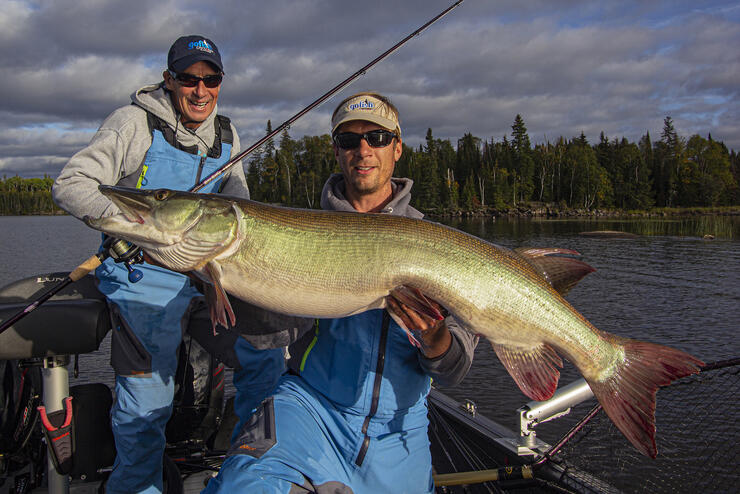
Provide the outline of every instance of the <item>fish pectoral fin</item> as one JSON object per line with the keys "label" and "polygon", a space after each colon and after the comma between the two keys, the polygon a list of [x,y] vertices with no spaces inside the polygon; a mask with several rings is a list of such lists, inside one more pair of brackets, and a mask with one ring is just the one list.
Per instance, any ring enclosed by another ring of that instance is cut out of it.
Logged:
{"label": "fish pectoral fin", "polygon": [[416,288],[405,285],[401,285],[390,291],[390,295],[399,302],[405,305],[419,313],[433,318],[439,321],[445,318],[441,312],[421,291]]}
{"label": "fish pectoral fin", "polygon": [[590,273],[596,271],[593,267],[584,262],[569,256],[581,256],[578,252],[570,249],[550,248],[518,248],[514,250],[519,254],[541,275],[563,296],[584,277]]}
{"label": "fish pectoral fin", "polygon": [[221,274],[221,270],[219,264],[210,262],[205,265],[204,270],[210,284],[206,285],[205,292],[206,300],[209,307],[212,325],[215,335],[217,324],[227,328],[234,326],[236,321],[235,315],[230,303],[227,295],[220,282]]}
{"label": "fish pectoral fin", "polygon": [[542,344],[528,349],[516,348],[498,344],[492,343],[493,349],[522,392],[533,400],[542,401],[550,398],[556,389],[560,374],[559,369],[562,365],[562,360],[553,348],[546,344]]}

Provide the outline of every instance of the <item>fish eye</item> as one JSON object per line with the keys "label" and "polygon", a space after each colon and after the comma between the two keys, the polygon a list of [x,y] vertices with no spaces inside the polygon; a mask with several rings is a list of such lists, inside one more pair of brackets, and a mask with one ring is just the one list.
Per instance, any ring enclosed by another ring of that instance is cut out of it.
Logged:
{"label": "fish eye", "polygon": [[165,200],[168,196],[168,190],[164,189],[161,189],[157,190],[153,193],[155,200],[160,201],[161,201]]}

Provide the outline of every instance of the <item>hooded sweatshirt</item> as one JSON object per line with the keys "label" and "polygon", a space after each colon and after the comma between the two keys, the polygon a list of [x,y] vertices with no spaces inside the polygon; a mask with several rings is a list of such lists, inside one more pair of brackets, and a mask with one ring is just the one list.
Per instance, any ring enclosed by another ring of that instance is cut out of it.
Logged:
{"label": "hooded sweatshirt", "polygon": [[[164,89],[164,83],[143,87],[131,95],[132,104],[117,109],[106,118],[87,147],[72,156],[56,180],[52,192],[54,201],[63,209],[80,219],[87,215],[97,218],[117,214],[120,209],[98,191],[98,184],[115,185],[123,178],[138,172],[152,143],[152,135],[147,119],[147,111],[160,118],[175,131],[176,139],[184,146],[197,146],[204,154],[214,144],[217,107],[197,129],[191,130],[182,125],[171,101],[169,92]],[[242,166],[236,164],[227,174],[221,193],[250,198]],[[232,124],[233,143],[230,157],[236,156],[241,150],[236,130]]]}

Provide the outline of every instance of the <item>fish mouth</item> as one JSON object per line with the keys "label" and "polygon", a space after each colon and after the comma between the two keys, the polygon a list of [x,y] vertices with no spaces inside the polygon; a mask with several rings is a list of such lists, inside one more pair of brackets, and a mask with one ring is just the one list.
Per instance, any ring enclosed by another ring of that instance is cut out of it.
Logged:
{"label": "fish mouth", "polygon": [[145,192],[139,189],[118,186],[100,185],[98,188],[101,193],[110,199],[120,209],[122,214],[131,222],[142,224],[146,223],[145,222],[144,216],[150,213],[152,209],[148,198],[150,193]]}
{"label": "fish mouth", "polygon": [[127,187],[100,185],[98,190],[113,202],[121,210],[118,214],[102,217],[85,216],[83,220],[89,227],[103,232],[108,235],[130,241],[142,247],[155,248],[171,245],[180,238],[180,234],[163,231],[157,227],[153,220],[158,200],[162,195],[167,196],[171,191],[164,189],[154,191],[137,189]]}

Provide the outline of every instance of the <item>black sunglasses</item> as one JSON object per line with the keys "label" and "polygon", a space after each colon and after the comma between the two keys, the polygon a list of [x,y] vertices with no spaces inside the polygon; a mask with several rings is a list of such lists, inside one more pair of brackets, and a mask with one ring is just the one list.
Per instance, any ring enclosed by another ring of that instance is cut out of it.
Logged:
{"label": "black sunglasses", "polygon": [[186,73],[176,73],[169,71],[170,75],[183,87],[195,87],[202,81],[207,88],[216,88],[222,83],[223,75],[219,74],[208,75],[204,77],[200,77]]}
{"label": "black sunglasses", "polygon": [[395,133],[385,130],[377,129],[361,134],[350,132],[345,132],[337,134],[333,137],[334,142],[339,148],[347,150],[354,149],[360,146],[361,139],[364,139],[371,147],[378,148],[386,147],[391,143],[393,139],[398,137]]}

